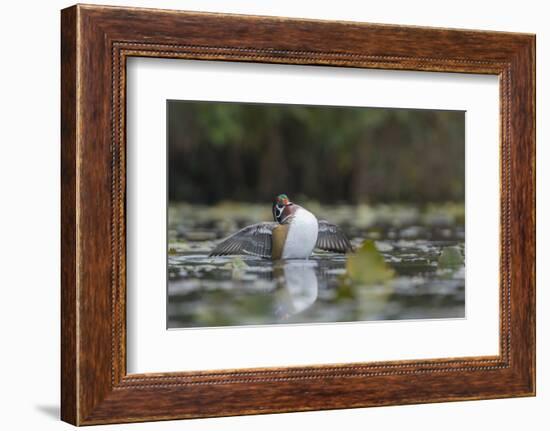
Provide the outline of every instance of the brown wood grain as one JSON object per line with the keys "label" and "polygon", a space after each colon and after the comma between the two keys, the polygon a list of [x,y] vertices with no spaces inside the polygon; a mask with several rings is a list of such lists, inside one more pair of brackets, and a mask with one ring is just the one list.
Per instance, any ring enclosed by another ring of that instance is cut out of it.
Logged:
{"label": "brown wood grain", "polygon": [[[61,96],[62,116],[62,419],[76,425],[357,407],[534,395],[535,389],[535,107],[535,36],[524,34],[244,16],[80,5],[62,10],[62,92]],[[501,220],[501,247],[500,283],[501,349],[498,357],[441,358],[429,360],[256,369],[126,375],[125,323],[126,273],[125,246],[126,58],[136,56],[370,68],[493,74],[500,76],[501,134]]]}
{"label": "brown wood grain", "polygon": [[76,312],[77,308],[76,291],[76,142],[76,61],[77,57],[76,48],[76,8],[67,9],[62,15],[61,26],[61,139],[62,143],[61,152],[61,251],[62,258],[61,275],[61,312],[62,316],[61,339],[61,417],[72,423],[77,423],[77,386],[76,377],[78,373],[76,345],[77,347]]}

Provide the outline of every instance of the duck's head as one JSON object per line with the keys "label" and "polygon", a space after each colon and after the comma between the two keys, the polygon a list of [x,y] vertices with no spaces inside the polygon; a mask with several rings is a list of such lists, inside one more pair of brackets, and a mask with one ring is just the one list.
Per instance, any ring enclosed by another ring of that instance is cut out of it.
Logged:
{"label": "duck's head", "polygon": [[276,197],[272,209],[274,220],[281,224],[285,218],[285,208],[293,204],[292,203],[286,194],[281,194]]}

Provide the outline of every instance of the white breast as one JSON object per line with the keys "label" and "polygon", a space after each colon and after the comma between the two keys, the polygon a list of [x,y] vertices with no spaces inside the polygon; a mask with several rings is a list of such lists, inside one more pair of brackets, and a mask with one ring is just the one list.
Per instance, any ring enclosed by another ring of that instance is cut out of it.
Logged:
{"label": "white breast", "polygon": [[318,222],[315,216],[310,212],[302,208],[298,208],[290,225],[283,250],[282,259],[307,259],[311,254],[317,242],[318,230]]}

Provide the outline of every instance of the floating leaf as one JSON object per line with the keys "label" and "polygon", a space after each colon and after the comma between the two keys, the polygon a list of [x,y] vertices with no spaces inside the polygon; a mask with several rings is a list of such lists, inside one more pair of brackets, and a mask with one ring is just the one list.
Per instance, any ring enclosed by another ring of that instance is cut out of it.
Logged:
{"label": "floating leaf", "polygon": [[375,243],[371,240],[366,240],[357,251],[357,252],[349,257],[346,264],[346,276],[353,282],[368,284],[382,282],[387,280],[393,277],[394,271],[388,266],[380,252],[376,248]]}
{"label": "floating leaf", "polygon": [[232,271],[232,278],[238,280],[243,278],[248,268],[248,266],[241,257],[236,257],[222,267],[225,269],[228,269]]}
{"label": "floating leaf", "polygon": [[168,247],[169,245],[168,252],[170,254],[176,254],[181,252],[190,250],[190,243],[189,243],[185,241],[179,241],[173,240],[175,241],[169,241]]}
{"label": "floating leaf", "polygon": [[440,255],[438,259],[438,269],[454,269],[464,265],[464,258],[458,246],[449,246],[443,248]]}
{"label": "floating leaf", "polygon": [[228,265],[230,265],[232,269],[244,269],[248,268],[248,266],[241,257],[236,257],[231,260]]}

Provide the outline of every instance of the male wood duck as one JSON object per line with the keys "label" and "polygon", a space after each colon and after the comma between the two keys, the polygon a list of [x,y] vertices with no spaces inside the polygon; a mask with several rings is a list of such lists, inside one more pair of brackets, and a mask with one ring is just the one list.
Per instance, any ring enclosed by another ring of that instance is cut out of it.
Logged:
{"label": "male wood duck", "polygon": [[315,248],[340,253],[345,253],[353,251],[351,243],[339,227],[324,220],[319,220],[309,211],[297,204],[290,201],[286,194],[279,194],[273,204],[272,210],[274,222],[263,222],[248,226],[233,234],[219,243],[209,255],[234,255],[243,254],[254,255],[275,260],[284,259],[308,259]]}

